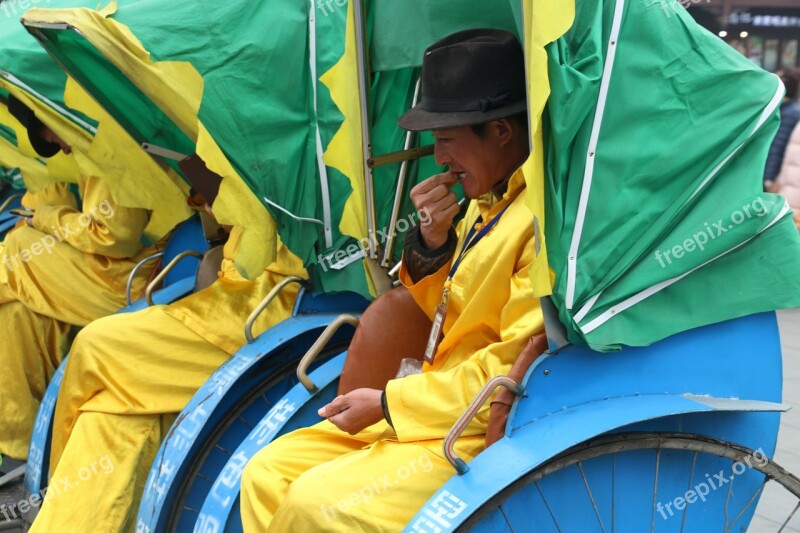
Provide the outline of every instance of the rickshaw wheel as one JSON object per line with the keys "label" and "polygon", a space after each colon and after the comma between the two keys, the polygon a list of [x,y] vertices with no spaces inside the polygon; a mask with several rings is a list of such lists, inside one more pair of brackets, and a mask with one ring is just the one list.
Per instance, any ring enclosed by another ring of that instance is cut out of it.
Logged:
{"label": "rickshaw wheel", "polygon": [[[730,462],[736,474],[736,464],[747,465],[747,470],[763,479],[745,494],[734,493],[734,476],[730,476],[726,487],[716,496],[724,499],[723,514],[713,519],[725,526],[718,528],[692,522],[686,530],[714,530],[731,531],[735,523],[756,503],[770,480],[776,482],[767,488],[771,498],[786,500],[786,515],[779,520],[770,520],[769,525],[782,532],[793,518],[800,515],[800,479],[765,457],[754,462],[758,452],[735,444],[696,434],[658,432],[638,433],[629,432],[598,437],[569,449],[515,481],[496,494],[465,521],[456,531],[482,530],[494,518],[512,531],[538,524],[537,531],[569,531],[570,527],[561,521],[570,520],[553,505],[558,497],[574,500],[568,506],[575,504],[577,493],[574,489],[579,485],[589,503],[591,528],[598,531],[625,531],[625,524],[614,523],[614,518],[628,501],[614,502],[616,473],[593,489],[589,479],[610,468],[615,471],[621,454],[647,454],[646,462],[652,469],[649,473],[649,484],[638,481],[639,497],[630,498],[650,505],[650,510],[639,510],[638,515],[646,514],[649,531],[655,531],[666,514],[664,506],[658,507],[666,497],[670,501],[703,482],[707,487],[713,480],[705,470],[697,470],[698,458],[706,465]],[[691,465],[688,479],[682,480],[680,493],[658,494],[665,484],[663,477],[674,476],[674,467],[679,464],[684,466]],[[683,513],[670,513],[669,517],[681,522],[681,532],[687,524],[687,514],[693,506],[684,498]],[[548,481],[558,476],[571,477],[570,482],[559,481],[547,487]],[[738,506],[733,513],[728,509],[732,496]],[[641,494],[646,486],[652,490],[652,496]],[[570,487],[562,493],[552,489]],[[699,517],[702,512],[695,512],[692,518]],[[710,520],[707,512],[702,520]],[[598,468],[597,462],[607,463]],[[570,507],[573,516],[577,509]],[[786,489],[773,491],[773,487]]]}
{"label": "rickshaw wheel", "polygon": [[[178,483],[174,499],[167,517],[164,530],[170,532],[186,531],[193,528],[199,516],[199,505],[195,506],[189,503],[192,493],[200,489],[203,498],[208,494],[221,467],[210,477],[203,470],[208,468],[209,458],[215,450],[221,451],[230,457],[235,449],[247,435],[243,435],[232,443],[229,432],[236,423],[244,423],[253,430],[273,404],[268,397],[273,388],[280,386],[279,398],[299,381],[296,374],[298,360],[293,360],[260,382],[258,386],[243,395],[229,412],[224,422],[216,427],[210,435],[203,440],[202,447],[190,458],[186,459],[191,462],[189,469]],[[330,342],[311,366],[312,370],[346,349],[350,340],[343,342]],[[262,404],[261,414],[253,419],[246,419],[245,415],[257,403]],[[224,445],[220,443],[225,440],[229,441]]]}

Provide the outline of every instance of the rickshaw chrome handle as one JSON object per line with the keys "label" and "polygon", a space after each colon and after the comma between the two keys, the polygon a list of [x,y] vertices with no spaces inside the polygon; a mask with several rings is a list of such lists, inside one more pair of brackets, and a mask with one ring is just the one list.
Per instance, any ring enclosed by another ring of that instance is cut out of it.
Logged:
{"label": "rickshaw chrome handle", "polygon": [[308,391],[312,393],[318,390],[316,386],[307,375],[307,371],[309,367],[314,361],[333,336],[343,325],[349,324],[356,328],[360,319],[352,315],[344,314],[339,316],[330,323],[304,356],[298,365],[297,372],[297,376],[299,380]]}
{"label": "rickshaw chrome handle", "polygon": [[467,464],[455,454],[454,447],[455,443],[481,408],[497,388],[501,386],[505,387],[511,391],[517,396],[523,395],[524,387],[512,379],[506,376],[497,376],[490,379],[470,405],[453,426],[445,438],[443,445],[443,451],[446,458],[456,470],[459,476],[468,472],[469,468]]}
{"label": "rickshaw chrome handle", "polygon": [[253,342],[255,339],[252,332],[252,329],[256,321],[261,314],[272,302],[280,293],[284,288],[293,283],[296,283],[301,285],[305,283],[305,280],[297,276],[289,276],[273,287],[273,288],[249,316],[245,325],[245,337],[248,344]]}
{"label": "rickshaw chrome handle", "polygon": [[14,200],[23,198],[24,194],[13,194],[8,197],[0,206],[0,213],[4,212],[7,210]]}
{"label": "rickshaw chrome handle", "polygon": [[130,274],[127,282],[126,293],[126,302],[129,307],[132,303],[132,298],[131,294],[133,282],[139,270],[146,264],[154,261],[164,256],[164,252],[160,252],[145,258],[138,263],[132,270]]}
{"label": "rickshaw chrome handle", "polygon": [[179,262],[188,257],[194,257],[202,260],[203,256],[201,253],[193,250],[189,250],[180,253],[167,265],[160,272],[146,288],[145,296],[148,306],[153,306],[152,294],[155,289],[164,279],[177,265]]}

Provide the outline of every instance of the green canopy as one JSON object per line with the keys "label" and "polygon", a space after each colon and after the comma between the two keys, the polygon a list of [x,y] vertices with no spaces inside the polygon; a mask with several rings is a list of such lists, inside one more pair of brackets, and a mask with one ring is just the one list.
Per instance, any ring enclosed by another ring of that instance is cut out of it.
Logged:
{"label": "green canopy", "polygon": [[[274,218],[282,241],[312,269],[321,290],[357,290],[367,295],[369,290],[360,257],[349,252],[345,261],[336,260],[346,250],[352,250],[360,236],[341,229],[348,201],[353,193],[351,178],[322,160],[346,118],[332,96],[326,76],[344,59],[348,8],[336,6],[323,12],[321,3],[311,18],[303,5],[291,0],[264,2],[173,2],[167,5],[155,0],[121,2],[115,10],[108,9],[106,20],[84,10],[69,12],[37,9],[26,14],[25,22],[52,55],[135,139],[184,156],[200,150],[197,123],[208,132],[242,180]],[[423,49],[416,50],[413,62],[384,44],[397,32],[381,34],[396,12],[381,12],[378,4],[367,4],[368,32],[374,50],[382,50],[382,59],[371,64],[369,117],[373,155],[379,155],[403,149],[406,135],[395,122],[411,104]],[[180,62],[188,62],[201,78],[195,124],[176,110],[181,95],[166,95],[164,87],[176,87],[161,70],[159,84],[147,80],[157,67]],[[400,163],[375,168],[374,182],[377,228],[388,234]],[[411,164],[403,187],[398,220],[414,220],[407,192],[417,181],[439,171],[431,157]],[[445,34],[466,27],[484,25],[484,7],[449,24],[438,24],[436,33]],[[397,223],[398,234],[393,243],[390,265],[399,259],[405,223]],[[133,66],[119,58],[137,45],[148,55],[147,59],[137,50],[131,55],[142,62]],[[213,25],[215,32],[196,31]],[[427,143],[432,139],[427,134],[418,142]],[[462,5],[450,0],[451,8]],[[349,91],[357,86],[353,78]]]}
{"label": "green canopy", "polygon": [[[95,133],[97,121],[73,109],[66,109],[63,97],[67,76],[37,44],[19,22],[23,9],[11,1],[5,17],[0,17],[0,77],[7,86],[18,87],[50,101],[56,106],[63,117],[90,133]],[[52,7],[65,6],[88,6],[97,2],[75,0],[47,0]],[[8,95],[8,89],[1,87],[2,94]],[[12,8],[14,15],[9,15]]]}
{"label": "green canopy", "polygon": [[[100,111],[96,114],[85,109],[78,109],[67,103],[69,82],[67,75],[37,43],[20,23],[19,16],[0,18],[0,88],[6,93],[11,93],[34,111],[39,119],[54,131],[72,147],[72,153],[68,155],[62,152],[45,161],[47,172],[36,182],[37,190],[49,182],[77,182],[80,176],[93,175],[107,181],[116,202],[127,207],[148,209],[152,213],[142,241],[148,244],[158,241],[176,225],[191,214],[185,204],[185,189],[174,174],[170,175],[165,167],[137,148],[130,137]],[[76,0],[48,0],[48,5],[54,7],[97,5],[96,2]],[[36,156],[26,142],[19,145],[20,153],[29,157]],[[11,118],[18,136],[24,127]],[[21,5],[13,4],[11,9],[22,9]],[[73,96],[83,96],[77,88]]]}
{"label": "green canopy", "polygon": [[493,0],[489,3],[485,0],[424,0],[380,1],[373,2],[374,10],[373,16],[375,37],[371,44],[371,59],[376,70],[391,70],[402,68],[420,66],[425,49],[434,42],[454,32],[477,27],[503,29],[521,36],[521,0]]}
{"label": "green canopy", "polygon": [[717,37],[702,28],[680,7],[667,17],[658,2],[639,2],[578,0],[575,22],[569,33],[548,48],[551,94],[545,128],[548,194],[546,235],[550,264],[555,273],[554,299],[571,341],[600,350],[615,350],[621,345],[646,345],[683,330],[761,311],[800,305],[800,284],[791,273],[800,271],[799,236],[784,198],[761,193],[761,178],[767,151],[778,125],[778,109],[784,93],[778,77],[759,69]]}

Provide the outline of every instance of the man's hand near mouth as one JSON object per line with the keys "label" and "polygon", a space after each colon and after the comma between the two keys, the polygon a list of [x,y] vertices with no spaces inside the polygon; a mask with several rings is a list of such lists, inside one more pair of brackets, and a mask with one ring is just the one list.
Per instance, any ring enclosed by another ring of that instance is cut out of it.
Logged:
{"label": "man's hand near mouth", "polygon": [[457,197],[451,190],[458,181],[457,173],[447,172],[435,175],[415,186],[412,190],[410,196],[417,211],[427,210],[430,215],[430,224],[420,226],[420,235],[422,239],[422,244],[429,250],[437,249],[446,243],[455,218],[460,210]]}

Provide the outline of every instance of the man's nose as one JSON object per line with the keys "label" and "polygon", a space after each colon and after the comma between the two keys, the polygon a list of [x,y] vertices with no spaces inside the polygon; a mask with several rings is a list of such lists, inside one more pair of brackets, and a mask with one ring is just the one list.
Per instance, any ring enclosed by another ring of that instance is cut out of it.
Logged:
{"label": "man's nose", "polygon": [[449,153],[443,148],[439,142],[434,142],[434,158],[437,165],[441,166],[445,166],[449,164],[452,160]]}

